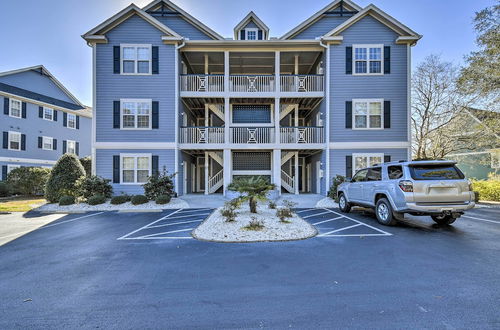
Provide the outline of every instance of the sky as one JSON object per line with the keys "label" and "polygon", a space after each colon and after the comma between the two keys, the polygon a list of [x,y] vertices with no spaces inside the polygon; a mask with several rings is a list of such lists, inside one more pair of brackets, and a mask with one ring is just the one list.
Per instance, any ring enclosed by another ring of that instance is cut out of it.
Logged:
{"label": "sky", "polygon": [[[0,39],[3,45],[0,49],[0,72],[42,64],[78,98],[86,105],[92,105],[91,49],[80,36],[129,5],[132,0],[0,0]],[[444,59],[459,65],[463,63],[463,56],[476,49],[472,20],[475,12],[494,4],[496,0],[354,0],[361,8],[372,3],[425,37],[413,49],[413,67],[430,54],[439,54]],[[331,2],[333,0],[255,0],[251,1],[235,0],[174,0],[172,1],[224,37],[232,37],[234,28],[252,9],[269,27],[271,36],[281,36]],[[140,7],[147,5],[151,0],[135,0],[134,3]]]}

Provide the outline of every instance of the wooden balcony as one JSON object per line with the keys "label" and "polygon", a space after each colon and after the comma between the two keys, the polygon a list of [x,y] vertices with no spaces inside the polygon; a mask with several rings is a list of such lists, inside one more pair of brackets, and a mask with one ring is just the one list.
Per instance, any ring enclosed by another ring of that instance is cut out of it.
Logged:
{"label": "wooden balcony", "polygon": [[312,127],[280,127],[280,143],[285,144],[316,144],[325,142],[324,133],[325,135],[325,127]]}
{"label": "wooden balcony", "polygon": [[230,127],[231,133],[231,143],[238,144],[269,144],[275,142],[275,131],[274,127]]}
{"label": "wooden balcony", "polygon": [[288,93],[293,93],[324,92],[324,75],[280,75],[281,92]]}
{"label": "wooden balcony", "polygon": [[183,144],[222,144],[225,142],[224,133],[225,127],[181,127],[180,130],[179,141]]}
{"label": "wooden balcony", "polygon": [[202,93],[215,92],[224,92],[224,75],[204,75],[188,74],[184,74],[180,76],[180,92],[198,92]]}

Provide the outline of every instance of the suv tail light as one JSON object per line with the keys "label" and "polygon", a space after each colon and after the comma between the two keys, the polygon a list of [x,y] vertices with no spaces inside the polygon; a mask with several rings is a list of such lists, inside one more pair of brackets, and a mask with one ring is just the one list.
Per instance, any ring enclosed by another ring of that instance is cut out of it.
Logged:
{"label": "suv tail light", "polygon": [[473,191],[473,185],[472,181],[468,180],[468,187],[469,191]]}
{"label": "suv tail light", "polygon": [[399,182],[399,186],[402,191],[405,192],[413,192],[413,185],[412,181],[407,180],[403,180]]}

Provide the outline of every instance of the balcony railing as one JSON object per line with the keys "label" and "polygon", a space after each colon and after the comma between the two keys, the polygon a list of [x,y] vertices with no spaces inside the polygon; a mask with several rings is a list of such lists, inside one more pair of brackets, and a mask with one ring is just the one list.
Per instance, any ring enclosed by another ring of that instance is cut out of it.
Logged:
{"label": "balcony railing", "polygon": [[296,143],[298,144],[303,143],[307,144],[324,143],[324,127],[307,127],[280,127],[280,142],[284,144]]}
{"label": "balcony railing", "polygon": [[180,127],[180,143],[189,144],[221,144],[225,142],[224,135],[224,127]]}
{"label": "balcony railing", "polygon": [[224,92],[224,75],[204,75],[188,74],[184,74],[180,76],[181,78],[181,91],[186,92]]}
{"label": "balcony railing", "polygon": [[281,75],[280,80],[281,88],[281,92],[324,92],[324,75]]}
{"label": "balcony railing", "polygon": [[251,93],[266,92],[275,92],[275,75],[232,75],[229,77],[230,81],[230,91],[233,92]]}
{"label": "balcony railing", "polygon": [[231,143],[240,144],[259,144],[274,143],[274,127],[231,127],[231,134],[230,132],[231,139]]}

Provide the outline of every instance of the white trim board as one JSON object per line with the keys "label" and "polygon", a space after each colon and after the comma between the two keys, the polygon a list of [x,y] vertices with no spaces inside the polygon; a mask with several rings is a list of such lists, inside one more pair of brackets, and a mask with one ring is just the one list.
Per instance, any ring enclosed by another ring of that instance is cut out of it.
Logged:
{"label": "white trim board", "polygon": [[53,165],[57,162],[53,160],[51,160],[33,159],[25,158],[5,157],[0,157],[0,162],[6,162],[23,163],[42,164]]}
{"label": "white trim board", "polygon": [[406,141],[400,142],[329,142],[329,149],[386,149],[384,148],[391,149],[405,149],[410,147],[410,143]]}
{"label": "white trim board", "polygon": [[96,149],[142,149],[146,150],[163,149],[176,149],[176,145],[175,142],[95,142],[93,147]]}

